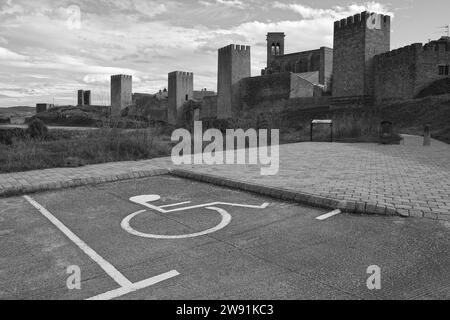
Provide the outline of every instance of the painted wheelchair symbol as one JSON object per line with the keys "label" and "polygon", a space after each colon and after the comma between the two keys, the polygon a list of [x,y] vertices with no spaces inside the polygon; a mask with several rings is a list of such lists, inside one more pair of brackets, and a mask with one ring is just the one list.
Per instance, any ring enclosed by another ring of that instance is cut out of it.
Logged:
{"label": "painted wheelchair symbol", "polygon": [[[121,226],[124,230],[133,235],[146,238],[169,240],[173,240],[191,238],[207,235],[222,229],[226,227],[231,222],[232,216],[225,210],[215,206],[224,206],[239,207],[257,209],[266,209],[269,205],[267,202],[260,206],[239,204],[223,202],[218,202],[182,207],[178,206],[189,205],[192,201],[160,206],[156,206],[149,203],[156,202],[162,198],[158,195],[142,195],[128,199],[132,202],[143,206],[147,208],[163,214],[185,211],[201,208],[205,208],[219,213],[223,217],[220,223],[214,227],[200,232],[190,234],[178,235],[159,235],[140,232],[134,229],[130,224],[131,220],[141,214],[147,212],[147,210],[141,210],[128,216],[121,222]],[[168,208],[173,208],[178,207],[178,208],[165,210]]]}

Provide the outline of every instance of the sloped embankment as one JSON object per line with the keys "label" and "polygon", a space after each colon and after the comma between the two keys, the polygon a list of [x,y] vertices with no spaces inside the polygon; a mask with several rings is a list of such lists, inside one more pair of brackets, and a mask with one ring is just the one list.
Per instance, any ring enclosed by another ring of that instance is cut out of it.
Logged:
{"label": "sloped embankment", "polygon": [[379,110],[380,116],[395,123],[396,127],[403,133],[422,135],[425,124],[430,124],[432,129],[432,137],[450,144],[450,94],[445,94],[447,95],[432,96],[421,99],[410,100],[397,103],[382,105]]}

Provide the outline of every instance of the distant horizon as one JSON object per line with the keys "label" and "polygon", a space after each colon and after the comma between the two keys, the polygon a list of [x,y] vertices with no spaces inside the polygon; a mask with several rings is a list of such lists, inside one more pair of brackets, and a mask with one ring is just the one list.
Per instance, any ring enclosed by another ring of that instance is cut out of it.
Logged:
{"label": "distant horizon", "polygon": [[252,49],[252,76],[257,76],[266,64],[266,32],[286,32],[286,54],[323,47],[333,47],[333,22],[365,10],[392,15],[391,49],[439,38],[447,34],[442,27],[450,22],[444,8],[449,6],[446,0],[435,0],[432,6],[423,1],[399,0],[394,3],[369,1],[364,3],[338,0],[313,1],[283,0],[272,2],[257,0],[242,1],[238,0],[151,0],[111,0],[96,2],[81,0],[43,0],[38,3],[24,0],[0,0],[0,108],[19,106],[34,107],[36,103],[47,103],[61,105],[76,105],[77,93],[79,89],[91,90],[93,105],[110,105],[109,78],[115,74],[129,74],[133,76],[133,92],[153,94],[167,87],[167,74],[175,70],[194,72],[194,90],[208,89],[217,92],[217,49],[232,43],[250,45]]}

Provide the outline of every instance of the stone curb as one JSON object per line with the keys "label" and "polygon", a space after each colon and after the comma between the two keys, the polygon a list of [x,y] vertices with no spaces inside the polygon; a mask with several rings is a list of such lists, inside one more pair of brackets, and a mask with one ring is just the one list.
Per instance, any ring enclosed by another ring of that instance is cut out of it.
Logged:
{"label": "stone curb", "polygon": [[208,174],[203,174],[181,169],[172,169],[169,173],[174,176],[212,184],[245,191],[282,200],[295,202],[321,208],[333,210],[338,209],[344,212],[350,213],[378,215],[392,216],[399,215],[395,209],[377,205],[372,203],[358,202],[339,200],[281,188],[270,187],[250,182],[244,182],[212,175]]}
{"label": "stone curb", "polygon": [[109,182],[115,182],[139,178],[145,178],[149,177],[169,174],[169,169],[148,169],[150,170],[135,171],[124,173],[120,173],[113,175],[100,175],[83,178],[63,179],[54,182],[34,184],[25,183],[21,185],[14,186],[4,189],[0,189],[0,198],[5,197],[18,196],[26,194],[48,191],[52,191],[69,188],[91,185],[96,185]]}

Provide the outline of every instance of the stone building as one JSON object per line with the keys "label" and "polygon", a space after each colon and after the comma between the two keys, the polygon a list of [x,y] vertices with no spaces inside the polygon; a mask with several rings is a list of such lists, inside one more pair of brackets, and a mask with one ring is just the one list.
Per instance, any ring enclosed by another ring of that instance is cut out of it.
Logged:
{"label": "stone building", "polygon": [[412,99],[428,88],[436,84],[443,80],[449,79],[450,55],[450,37],[443,37],[440,39],[429,43],[425,45],[418,43],[382,54],[375,57],[374,69],[375,89],[374,93],[376,102],[380,102],[388,100]]}
{"label": "stone building", "polygon": [[243,109],[249,106],[254,106],[264,101],[288,99],[307,97],[312,97],[316,95],[321,95],[321,93],[317,94],[317,85],[313,82],[305,79],[298,74],[287,72],[279,73],[255,77],[246,78],[241,80],[239,88],[239,96]]}
{"label": "stone building", "polygon": [[217,115],[218,119],[226,119],[231,118],[240,107],[239,94],[239,82],[240,80],[251,76],[251,51],[250,46],[232,45],[219,49],[218,54],[218,88],[217,111]]}
{"label": "stone building", "polygon": [[193,99],[197,101],[200,101],[204,99],[205,97],[214,96],[216,95],[216,92],[207,90],[205,87],[204,89],[197,91],[199,90],[195,90],[193,93]]}
{"label": "stone building", "polygon": [[324,47],[314,50],[300,52],[287,54],[284,53],[285,47],[285,33],[268,33],[267,38],[267,68],[262,70],[262,75],[274,74],[275,73],[289,72],[299,74],[300,77],[308,77],[307,80],[315,84],[324,86],[324,91],[329,91],[331,88],[331,83],[333,68],[333,49]]}
{"label": "stone building", "polygon": [[169,73],[168,78],[168,123],[173,125],[177,124],[178,117],[180,108],[188,101],[193,99],[194,91],[193,92],[194,80],[194,74],[189,72],[176,71]]}
{"label": "stone building", "polygon": [[112,75],[111,78],[111,115],[112,119],[117,120],[120,118],[121,112],[124,109],[132,105],[132,75]]}
{"label": "stone building", "polygon": [[366,12],[361,13],[335,22],[334,27],[333,79],[332,90],[332,95],[337,98],[342,97],[350,98],[366,96],[372,97],[374,93],[373,75],[374,71],[374,57],[379,54],[385,53],[390,51],[390,16]]}
{"label": "stone building", "polygon": [[37,104],[36,105],[36,113],[42,113],[47,111],[53,107],[53,105],[51,104],[43,103],[39,103]]}
{"label": "stone building", "polygon": [[363,12],[334,23],[334,49],[323,47],[316,50],[285,54],[285,34],[281,32],[267,34],[267,67],[262,70],[262,76],[250,77],[250,47],[232,45],[219,49],[218,62],[218,96],[203,98],[199,115],[200,119],[210,122],[215,119],[226,119],[260,111],[277,112],[284,109],[319,110],[330,110],[342,107],[363,107],[389,100],[411,99],[432,94],[450,93],[450,37],[443,37],[425,45],[417,44],[390,51],[391,29],[391,16],[367,12]]}
{"label": "stone building", "polygon": [[267,67],[271,66],[274,61],[278,58],[284,56],[285,44],[285,33],[281,32],[273,32],[267,34]]}
{"label": "stone building", "polygon": [[209,96],[204,98],[201,102],[200,115],[200,120],[204,121],[211,121],[215,119],[217,119],[217,103],[218,97],[216,96]]}

